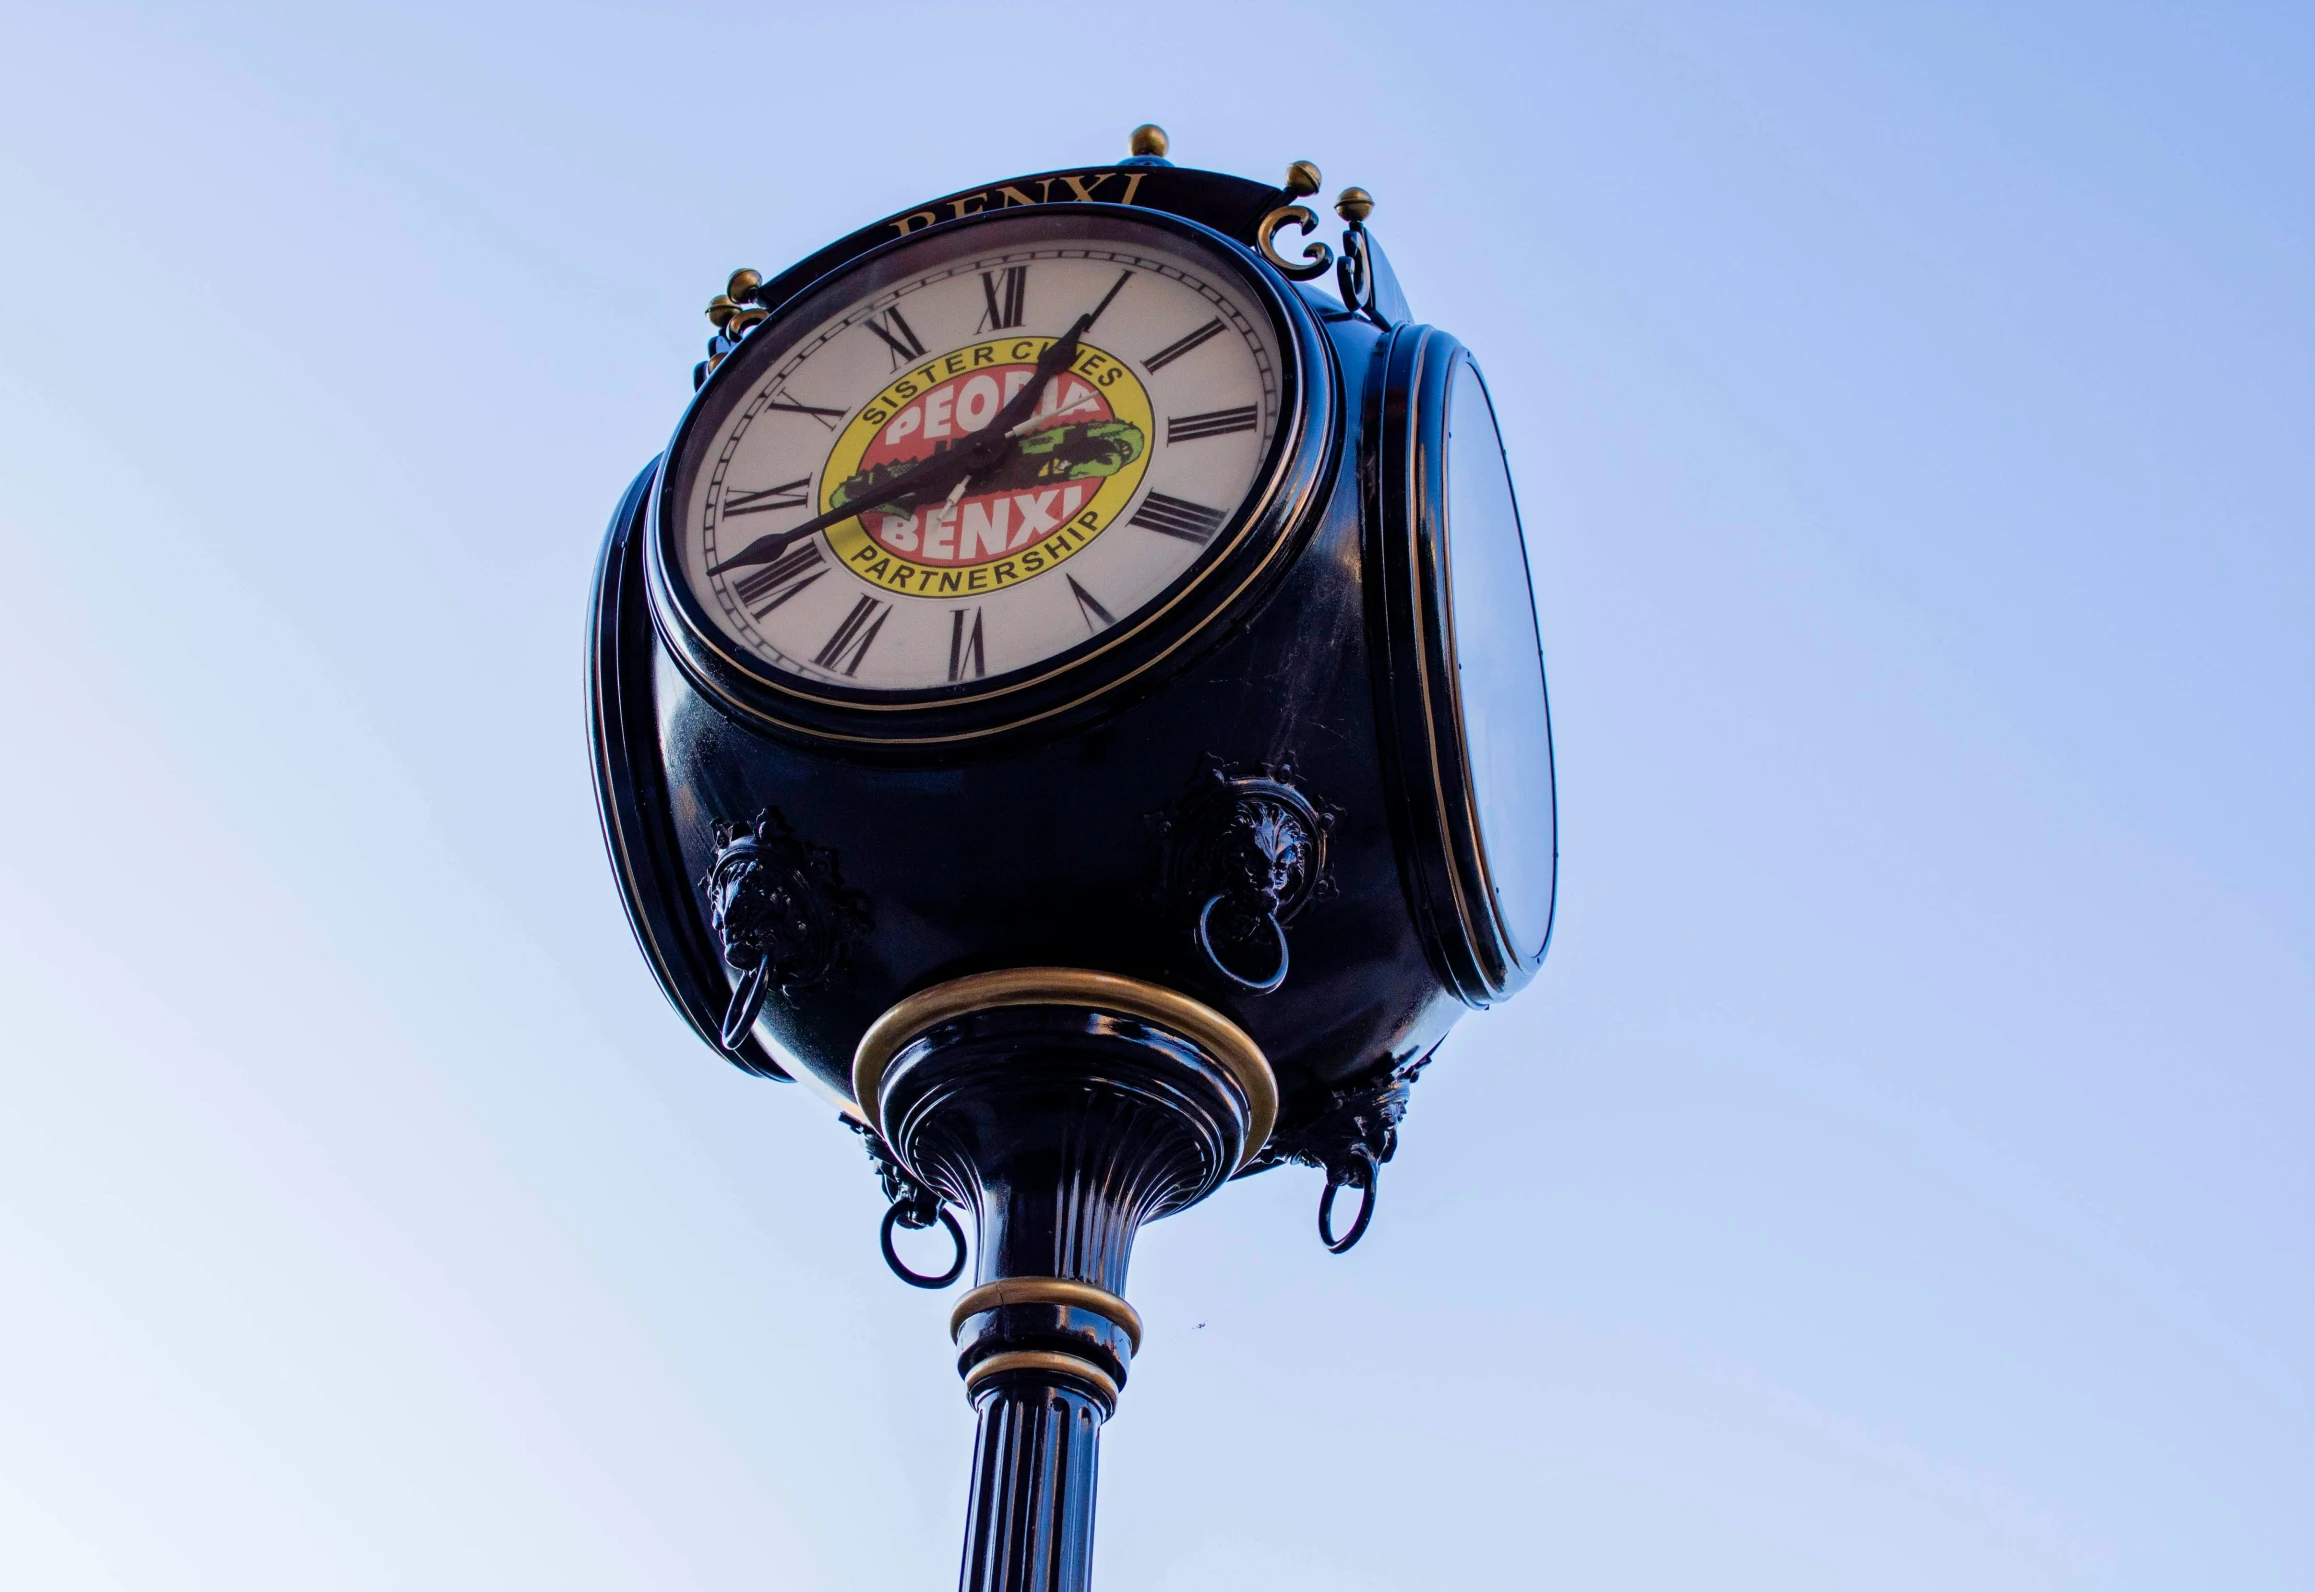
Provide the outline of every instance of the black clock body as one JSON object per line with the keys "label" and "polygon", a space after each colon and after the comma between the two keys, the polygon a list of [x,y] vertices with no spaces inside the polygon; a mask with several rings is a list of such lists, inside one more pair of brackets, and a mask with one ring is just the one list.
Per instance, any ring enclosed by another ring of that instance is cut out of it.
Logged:
{"label": "black clock body", "polygon": [[[1292,194],[1218,174],[1141,164],[1017,179],[908,211],[835,244],[763,286],[756,300],[774,315],[883,251],[1023,204],[1191,230],[1257,281],[1281,348],[1287,418],[1264,474],[1266,496],[1204,587],[1112,648],[1031,682],[999,704],[923,693],[883,716],[838,692],[782,693],[718,652],[656,558],[683,442],[640,474],[613,517],[598,573],[590,669],[596,776],[609,846],[635,932],[667,995],[703,1040],[752,1073],[801,1079],[848,1104],[855,1047],[878,1016],[917,991],[976,972],[1055,966],[1124,975],[1192,995],[1241,1024],[1276,1070],[1282,1124],[1319,1110],[1331,1091],[1425,1056],[1463,1012],[1514,992],[1541,962],[1549,899],[1512,933],[1488,907],[1486,803],[1463,732],[1446,543],[1445,413],[1467,358],[1449,337],[1370,306],[1360,313],[1286,278],[1265,257],[1256,228]],[[744,969],[730,965],[715,876],[736,835],[782,850],[800,898],[786,902],[804,971],[728,1031]],[[1308,831],[1263,898],[1247,895],[1240,816],[1266,802]],[[1550,833],[1549,741],[1540,786],[1524,791],[1530,833]],[[717,372],[695,398],[694,418],[727,401]]]}

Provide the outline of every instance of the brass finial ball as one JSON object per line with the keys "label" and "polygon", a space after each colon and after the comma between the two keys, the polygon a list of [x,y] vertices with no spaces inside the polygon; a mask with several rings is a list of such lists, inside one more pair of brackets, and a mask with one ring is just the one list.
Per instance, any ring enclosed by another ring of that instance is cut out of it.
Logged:
{"label": "brass finial ball", "polygon": [[1129,153],[1134,156],[1146,156],[1165,157],[1169,148],[1169,139],[1165,129],[1155,124],[1144,124],[1135,128],[1129,136]]}
{"label": "brass finial ball", "polygon": [[1317,193],[1322,185],[1322,178],[1319,168],[1312,162],[1305,160],[1296,160],[1289,166],[1283,186],[1289,197],[1298,198]]}
{"label": "brass finial ball", "polygon": [[1345,188],[1338,196],[1335,207],[1337,214],[1346,222],[1354,224],[1363,223],[1371,213],[1374,203],[1372,196],[1365,189],[1354,186]]}

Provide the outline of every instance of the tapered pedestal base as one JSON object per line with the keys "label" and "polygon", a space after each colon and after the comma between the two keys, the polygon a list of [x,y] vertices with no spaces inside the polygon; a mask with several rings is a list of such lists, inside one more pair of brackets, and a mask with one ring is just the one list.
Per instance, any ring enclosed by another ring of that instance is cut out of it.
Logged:
{"label": "tapered pedestal base", "polygon": [[941,986],[895,1008],[864,1040],[854,1079],[862,1107],[906,1169],[976,1218],[976,1283],[952,1317],[961,1373],[980,1417],[961,1581],[962,1592],[1081,1592],[1089,1585],[1099,1433],[1128,1377],[1142,1325],[1123,1295],[1133,1240],[1141,1223],[1180,1210],[1211,1193],[1257,1149],[1275,1114],[1275,1083],[1253,1042],[1210,1008],[1154,986],[1070,969],[1001,973]]}

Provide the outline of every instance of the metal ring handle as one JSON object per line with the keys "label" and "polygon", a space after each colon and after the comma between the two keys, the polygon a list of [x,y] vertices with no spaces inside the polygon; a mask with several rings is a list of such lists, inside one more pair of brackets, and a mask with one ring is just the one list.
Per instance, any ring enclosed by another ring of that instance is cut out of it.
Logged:
{"label": "metal ring handle", "polygon": [[1265,915],[1277,941],[1277,959],[1275,971],[1264,980],[1249,979],[1227,965],[1211,940],[1209,926],[1211,913],[1226,899],[1226,893],[1217,893],[1206,902],[1198,917],[1194,933],[1195,943],[1215,968],[1234,983],[1255,994],[1269,994],[1281,987],[1287,976],[1289,967],[1289,948],[1286,934],[1275,913]]}
{"label": "metal ring handle", "polygon": [[723,1019],[720,1036],[722,1047],[726,1052],[736,1054],[744,1044],[764,1004],[770,988],[770,959],[766,957],[744,972],[734,989]]}
{"label": "metal ring handle", "polygon": [[880,1241],[884,1257],[893,1273],[903,1281],[918,1288],[937,1289],[950,1285],[961,1276],[967,1257],[966,1241],[957,1220],[945,1206],[938,1209],[938,1220],[947,1230],[955,1246],[955,1259],[948,1269],[937,1275],[919,1274],[909,1269],[897,1255],[893,1242],[894,1226],[900,1222],[908,1208],[905,1203],[897,1203],[889,1208],[882,1222]]}
{"label": "metal ring handle", "polygon": [[1363,1180],[1356,1182],[1362,1190],[1361,1204],[1351,1229],[1339,1240],[1334,1237],[1331,1225],[1332,1211],[1337,1191],[1345,1183],[1338,1183],[1330,1170],[1318,1213],[1318,1229],[1322,1242],[1330,1252],[1339,1254],[1358,1244],[1372,1220],[1380,1168],[1372,1155],[1361,1149],[1354,1152],[1364,1171]]}

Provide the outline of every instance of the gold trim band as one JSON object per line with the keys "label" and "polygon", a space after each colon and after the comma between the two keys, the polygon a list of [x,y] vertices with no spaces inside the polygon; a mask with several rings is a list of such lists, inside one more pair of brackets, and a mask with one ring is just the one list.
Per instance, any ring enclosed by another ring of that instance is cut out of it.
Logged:
{"label": "gold trim band", "polygon": [[1107,1319],[1126,1333],[1134,1353],[1140,1353],[1144,1328],[1137,1310],[1125,1299],[1097,1286],[1060,1279],[1026,1277],[1003,1279],[976,1287],[960,1298],[952,1314],[951,1333],[953,1343],[970,1316],[1004,1306],[1045,1304],[1080,1309]]}
{"label": "gold trim band", "polygon": [[852,1073],[854,1098],[867,1122],[883,1137],[879,1095],[882,1076],[893,1056],[925,1031],[946,1021],[984,1010],[1021,1006],[1055,1005],[1085,1007],[1147,1021],[1185,1039],[1231,1074],[1247,1097],[1250,1119],[1245,1148],[1235,1171],[1242,1169],[1266,1143],[1277,1116],[1278,1092],[1274,1073],[1256,1041],[1225,1015],[1190,996],[1134,978],[1071,968],[1031,967],[971,975],[931,987],[900,1000],[869,1026],[857,1046]]}
{"label": "gold trim band", "polygon": [[1119,1385],[1099,1366],[1088,1360],[1062,1352],[1025,1350],[999,1353],[977,1363],[963,1374],[968,1400],[983,1381],[1006,1372],[1029,1371],[1072,1376],[1093,1384],[1114,1408],[1119,1395]]}

